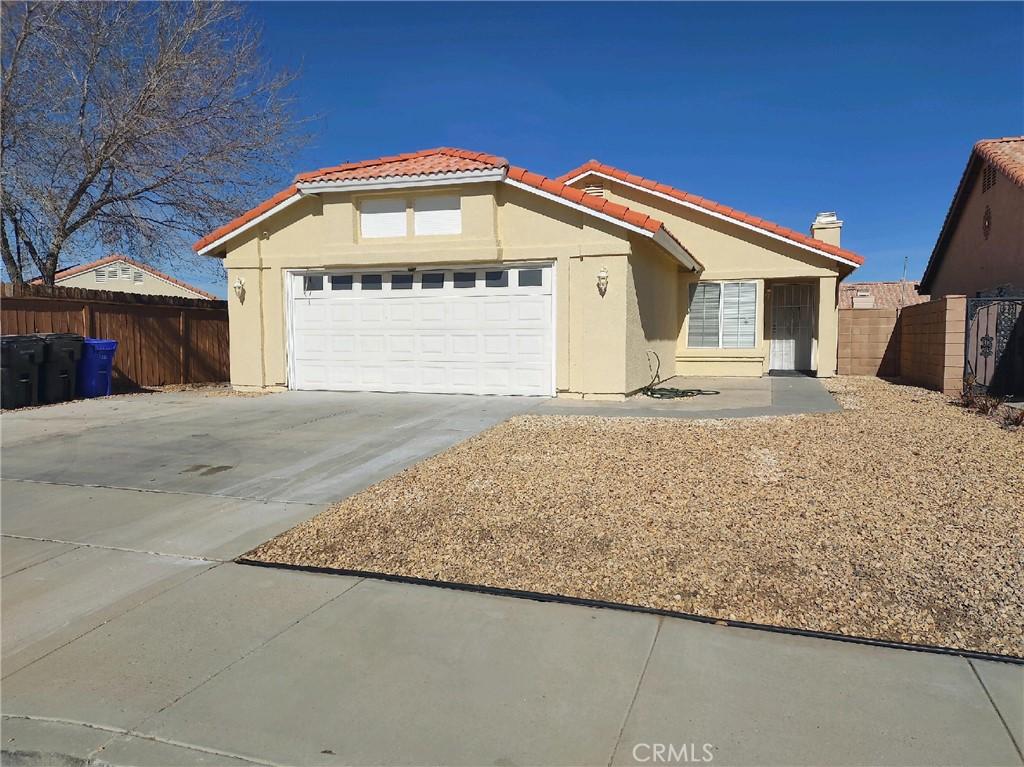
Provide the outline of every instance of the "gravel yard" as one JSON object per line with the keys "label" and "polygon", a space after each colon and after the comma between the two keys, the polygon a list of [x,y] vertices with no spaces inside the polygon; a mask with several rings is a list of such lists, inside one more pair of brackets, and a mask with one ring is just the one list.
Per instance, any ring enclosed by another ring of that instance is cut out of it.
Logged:
{"label": "gravel yard", "polygon": [[839,378],[824,382],[845,408],[836,414],[725,421],[519,416],[342,502],[257,548],[248,556],[260,560],[373,571],[583,597],[671,609],[715,617],[1024,656],[1024,430],[1005,431],[990,420],[956,407],[940,394],[870,378]]}

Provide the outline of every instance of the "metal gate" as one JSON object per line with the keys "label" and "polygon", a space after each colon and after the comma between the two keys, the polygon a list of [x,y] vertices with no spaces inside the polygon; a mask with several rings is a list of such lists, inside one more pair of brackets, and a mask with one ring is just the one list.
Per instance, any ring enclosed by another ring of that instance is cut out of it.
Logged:
{"label": "metal gate", "polygon": [[967,329],[964,372],[965,384],[972,386],[974,391],[1001,397],[1024,395],[1024,298],[991,297],[967,299]]}

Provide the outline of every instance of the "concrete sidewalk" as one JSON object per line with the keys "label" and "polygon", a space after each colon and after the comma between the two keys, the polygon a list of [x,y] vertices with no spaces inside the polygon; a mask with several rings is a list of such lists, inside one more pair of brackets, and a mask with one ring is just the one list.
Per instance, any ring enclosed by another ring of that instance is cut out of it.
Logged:
{"label": "concrete sidewalk", "polygon": [[777,764],[1006,765],[1022,763],[1010,731],[1020,744],[1024,672],[1020,667],[693,623],[683,620],[336,576],[255,568],[228,563],[206,567],[4,679],[3,746],[12,756],[55,753],[116,764],[498,764],[579,765],[648,763],[655,747],[709,749],[718,764]]}

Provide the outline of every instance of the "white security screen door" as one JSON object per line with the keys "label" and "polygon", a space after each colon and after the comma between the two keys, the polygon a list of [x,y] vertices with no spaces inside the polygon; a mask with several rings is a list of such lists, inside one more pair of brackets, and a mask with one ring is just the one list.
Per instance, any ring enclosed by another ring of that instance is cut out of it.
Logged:
{"label": "white security screen door", "polygon": [[771,331],[770,370],[812,370],[812,350],[814,306],[813,301],[814,286],[810,284],[776,284],[772,286],[771,299],[772,312]]}
{"label": "white security screen door", "polygon": [[326,390],[537,395],[553,396],[553,315],[552,270],[550,265],[531,266],[497,266],[389,271],[368,270],[291,275],[291,364],[293,388]]}

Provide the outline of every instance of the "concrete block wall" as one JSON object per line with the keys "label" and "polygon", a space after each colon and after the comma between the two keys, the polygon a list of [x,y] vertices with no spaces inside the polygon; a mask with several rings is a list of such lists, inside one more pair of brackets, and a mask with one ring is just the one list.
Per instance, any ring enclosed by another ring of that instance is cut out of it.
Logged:
{"label": "concrete block wall", "polygon": [[899,312],[894,308],[844,309],[839,311],[838,373],[842,375],[858,375],[890,377],[899,375],[900,361],[898,320]]}
{"label": "concrete block wall", "polygon": [[966,296],[946,296],[945,298],[903,308],[899,323],[900,345],[900,377],[908,383],[941,391],[948,395],[956,395],[962,391],[966,329]]}

